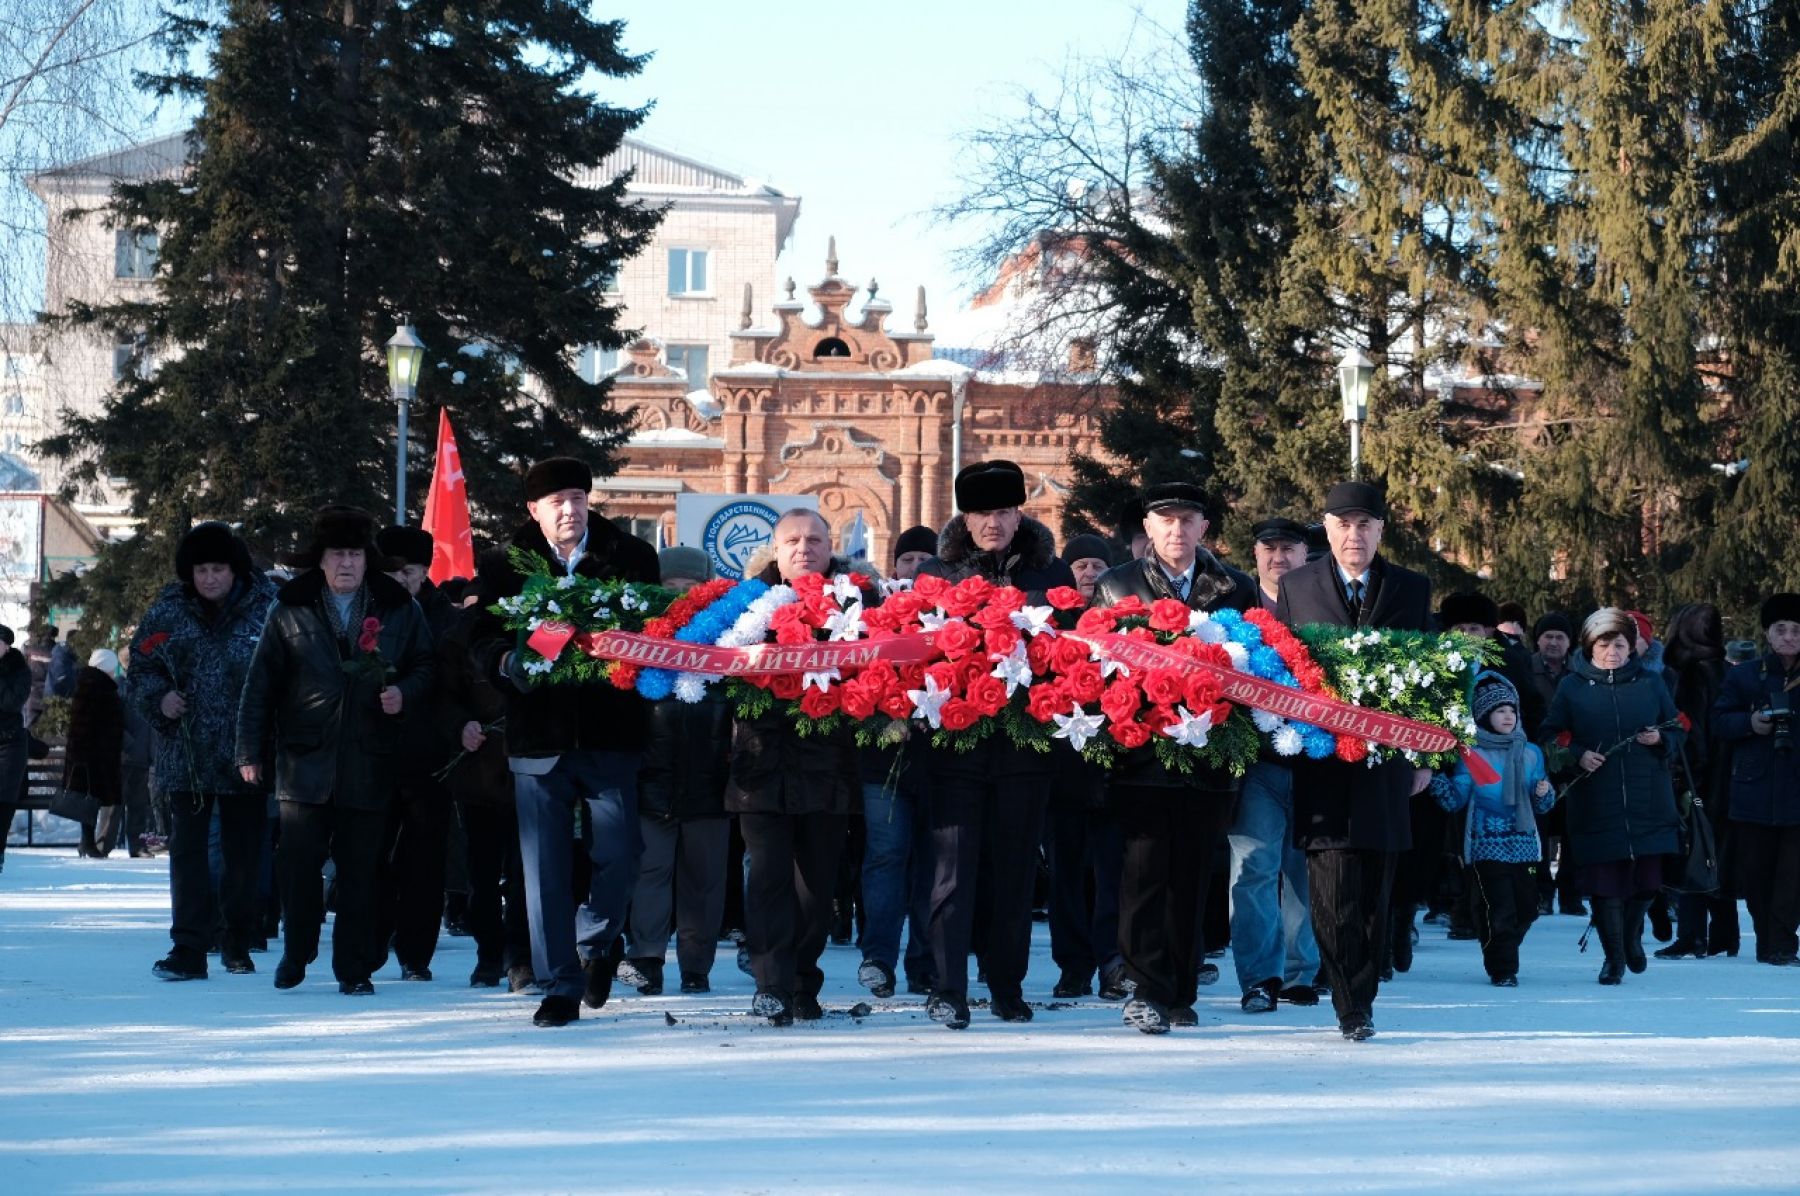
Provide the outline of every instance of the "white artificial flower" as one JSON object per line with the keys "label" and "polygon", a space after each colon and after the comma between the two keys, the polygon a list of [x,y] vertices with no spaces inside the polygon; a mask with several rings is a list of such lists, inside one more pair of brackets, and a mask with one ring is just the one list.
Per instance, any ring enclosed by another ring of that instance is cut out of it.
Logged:
{"label": "white artificial flower", "polygon": [[1212,719],[1210,711],[1195,715],[1184,705],[1180,705],[1177,711],[1179,721],[1163,728],[1161,732],[1185,747],[1202,748],[1206,746],[1209,732],[1212,727]]}
{"label": "white artificial flower", "polygon": [[1233,669],[1241,672],[1247,669],[1249,654],[1244,645],[1234,642],[1225,642],[1223,647],[1230,660]]}
{"label": "white artificial flower", "polygon": [[833,641],[849,641],[863,638],[868,631],[862,617],[863,609],[861,601],[857,600],[828,616],[824,625],[829,634],[828,638]]}
{"label": "white artificial flower", "polygon": [[831,593],[840,604],[856,601],[860,606],[861,591],[848,574],[838,574],[833,577],[827,592]]}
{"label": "white artificial flower", "polygon": [[942,727],[941,707],[952,697],[951,692],[942,688],[934,676],[926,675],[924,689],[908,690],[907,695],[914,704],[913,716],[925,719],[934,730]]}
{"label": "white artificial flower", "polygon": [[1069,715],[1052,715],[1059,730],[1052,733],[1052,738],[1066,739],[1077,752],[1081,751],[1090,739],[1095,738],[1106,720],[1102,714],[1087,715],[1078,703],[1073,703]]}
{"label": "white artificial flower", "polygon": [[1053,636],[1057,634],[1053,621],[1055,612],[1052,606],[1026,606],[1010,614],[1010,620],[1013,626],[1030,637],[1048,633]]}
{"label": "white artificial flower", "polygon": [[1278,755],[1289,757],[1298,755],[1303,750],[1303,741],[1299,732],[1291,726],[1283,726],[1273,734],[1271,742]]}
{"label": "white artificial flower", "polygon": [[1459,651],[1451,651],[1445,659],[1445,667],[1452,672],[1461,672],[1465,667],[1466,661]]}
{"label": "white artificial flower", "polygon": [[710,682],[718,680],[717,675],[682,673],[677,678],[674,684],[674,695],[680,701],[691,704],[697,703],[703,700]]}
{"label": "white artificial flower", "polygon": [[933,632],[940,629],[953,620],[941,606],[931,611],[922,612],[919,617],[922,629],[927,632]]}
{"label": "white artificial flower", "polygon": [[1004,657],[1000,657],[991,675],[1005,682],[1007,695],[1010,698],[1020,686],[1030,687],[1033,673],[1023,641],[1015,644],[1012,651]]}
{"label": "white artificial flower", "polygon": [[1252,708],[1251,717],[1253,722],[1259,731],[1265,734],[1271,734],[1286,725],[1285,720],[1280,716],[1270,711]]}
{"label": "white artificial flower", "polygon": [[838,669],[834,669],[803,673],[803,690],[816,687],[822,692],[828,692],[833,681],[841,680],[841,675]]}
{"label": "white artificial flower", "polygon": [[562,611],[561,607],[554,601],[550,601],[546,603],[546,609],[549,613],[560,615]]}
{"label": "white artificial flower", "polygon": [[556,580],[556,588],[562,590],[566,590],[573,587],[577,584],[578,580],[574,575],[566,575]]}

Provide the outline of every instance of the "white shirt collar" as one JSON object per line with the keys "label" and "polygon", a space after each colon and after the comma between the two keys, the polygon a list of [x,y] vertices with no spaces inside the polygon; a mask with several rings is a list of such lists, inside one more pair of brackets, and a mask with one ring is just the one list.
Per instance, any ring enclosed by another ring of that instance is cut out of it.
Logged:
{"label": "white shirt collar", "polygon": [[585,555],[589,540],[589,533],[585,530],[573,553],[565,562],[562,558],[560,552],[556,547],[552,545],[552,550],[556,557],[558,562],[563,565],[566,575],[574,575],[576,567],[580,561]]}

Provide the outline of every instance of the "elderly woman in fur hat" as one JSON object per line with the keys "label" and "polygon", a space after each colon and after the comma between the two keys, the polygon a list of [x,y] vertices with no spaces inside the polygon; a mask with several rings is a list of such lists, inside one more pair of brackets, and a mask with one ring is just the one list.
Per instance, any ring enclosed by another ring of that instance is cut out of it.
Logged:
{"label": "elderly woman in fur hat", "polygon": [[[170,809],[171,951],[154,965],[155,974],[166,980],[203,979],[207,974],[207,949],[223,903],[224,927],[220,962],[231,973],[253,973],[250,955],[258,920],[258,883],[268,829],[265,793],[244,781],[235,764],[237,705],[276,588],[252,563],[247,547],[224,523],[206,522],[193,527],[179,540],[173,561],[175,576],[140,620],[128,653],[126,700],[147,720],[153,733],[157,783]],[[209,828],[216,808],[220,823],[222,867],[217,902],[208,863]]]}
{"label": "elderly woman in fur hat", "polygon": [[271,754],[282,827],[277,863],[286,914],[284,954],[274,974],[277,989],[300,985],[317,949],[324,912],[320,872],[328,854],[337,866],[337,916],[332,940],[333,970],[343,994],[372,994],[370,975],[385,954],[376,932],[377,863],[387,811],[396,785],[394,746],[400,717],[425,698],[436,668],[424,615],[403,586],[370,566],[380,560],[373,518],[362,511],[327,507],[315,517],[310,554],[317,565],[280,588],[256,649],[238,709],[236,761],[243,782],[260,787]]}

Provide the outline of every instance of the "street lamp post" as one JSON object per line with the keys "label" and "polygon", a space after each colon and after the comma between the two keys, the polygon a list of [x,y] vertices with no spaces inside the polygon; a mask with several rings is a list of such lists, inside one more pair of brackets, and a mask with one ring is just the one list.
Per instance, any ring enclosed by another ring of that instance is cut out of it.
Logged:
{"label": "street lamp post", "polygon": [[1351,347],[1339,362],[1337,369],[1344,421],[1349,425],[1350,445],[1350,475],[1352,480],[1360,480],[1361,440],[1361,429],[1368,416],[1368,395],[1374,372],[1374,364],[1357,348]]}
{"label": "street lamp post", "polygon": [[425,347],[404,315],[395,333],[386,344],[390,390],[397,403],[397,471],[395,509],[395,524],[406,526],[406,479],[409,404],[415,396]]}

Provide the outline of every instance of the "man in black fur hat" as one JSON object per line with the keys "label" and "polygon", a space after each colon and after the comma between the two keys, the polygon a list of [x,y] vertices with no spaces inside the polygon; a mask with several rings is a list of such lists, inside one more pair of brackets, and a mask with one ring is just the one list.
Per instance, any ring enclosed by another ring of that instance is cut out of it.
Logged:
{"label": "man in black fur hat", "polygon": [[377,935],[377,864],[386,817],[398,781],[389,747],[404,712],[426,700],[435,669],[425,618],[405,588],[369,566],[380,558],[373,519],[362,511],[336,507],[315,516],[311,548],[317,566],[280,587],[258,643],[238,711],[236,762],[245,783],[263,785],[266,760],[274,758],[274,786],[280,802],[281,838],[277,854],[286,929],[284,952],[275,974],[276,988],[297,987],[316,954],[324,911],[320,873],[327,854],[336,864],[337,904],[332,946],[333,973],[345,995],[372,994],[371,974],[386,955]]}
{"label": "man in black fur hat", "polygon": [[[991,996],[990,1011],[1004,1021],[1029,1021],[1033,1014],[1021,995],[1029,957],[1033,889],[1053,757],[1015,747],[1004,736],[993,736],[972,750],[931,752],[931,828],[936,867],[931,899],[930,934],[938,986],[927,1005],[930,1017],[955,1030],[968,1027],[968,956],[974,931],[978,866],[988,868],[987,887],[991,896],[982,962]],[[957,474],[954,485],[958,513],[940,532],[938,555],[919,571],[956,583],[973,576],[1026,591],[1035,605],[1043,602],[1046,590],[1076,584],[1071,570],[1056,554],[1054,537],[1046,526],[1022,514],[1026,491],[1023,471],[1011,461],[995,460],[970,465]]]}
{"label": "man in black fur hat", "polygon": [[[506,696],[506,744],[514,780],[534,968],[547,993],[533,1018],[539,1026],[562,1026],[578,1019],[581,1002],[598,1009],[608,1000],[622,953],[626,910],[635,883],[641,838],[638,826],[636,779],[648,732],[648,706],[641,696],[605,685],[535,686],[516,658],[517,637],[485,609],[472,634],[471,653],[478,675],[495,683]],[[656,584],[660,576],[655,550],[605,520],[588,517],[592,474],[586,464],[571,458],[551,458],[534,465],[526,476],[524,498],[529,517],[510,542],[554,571],[591,578]],[[593,865],[586,900],[576,909],[570,850],[578,802],[584,808],[580,835]],[[482,576],[482,607],[521,593],[525,578],[510,563]]]}

